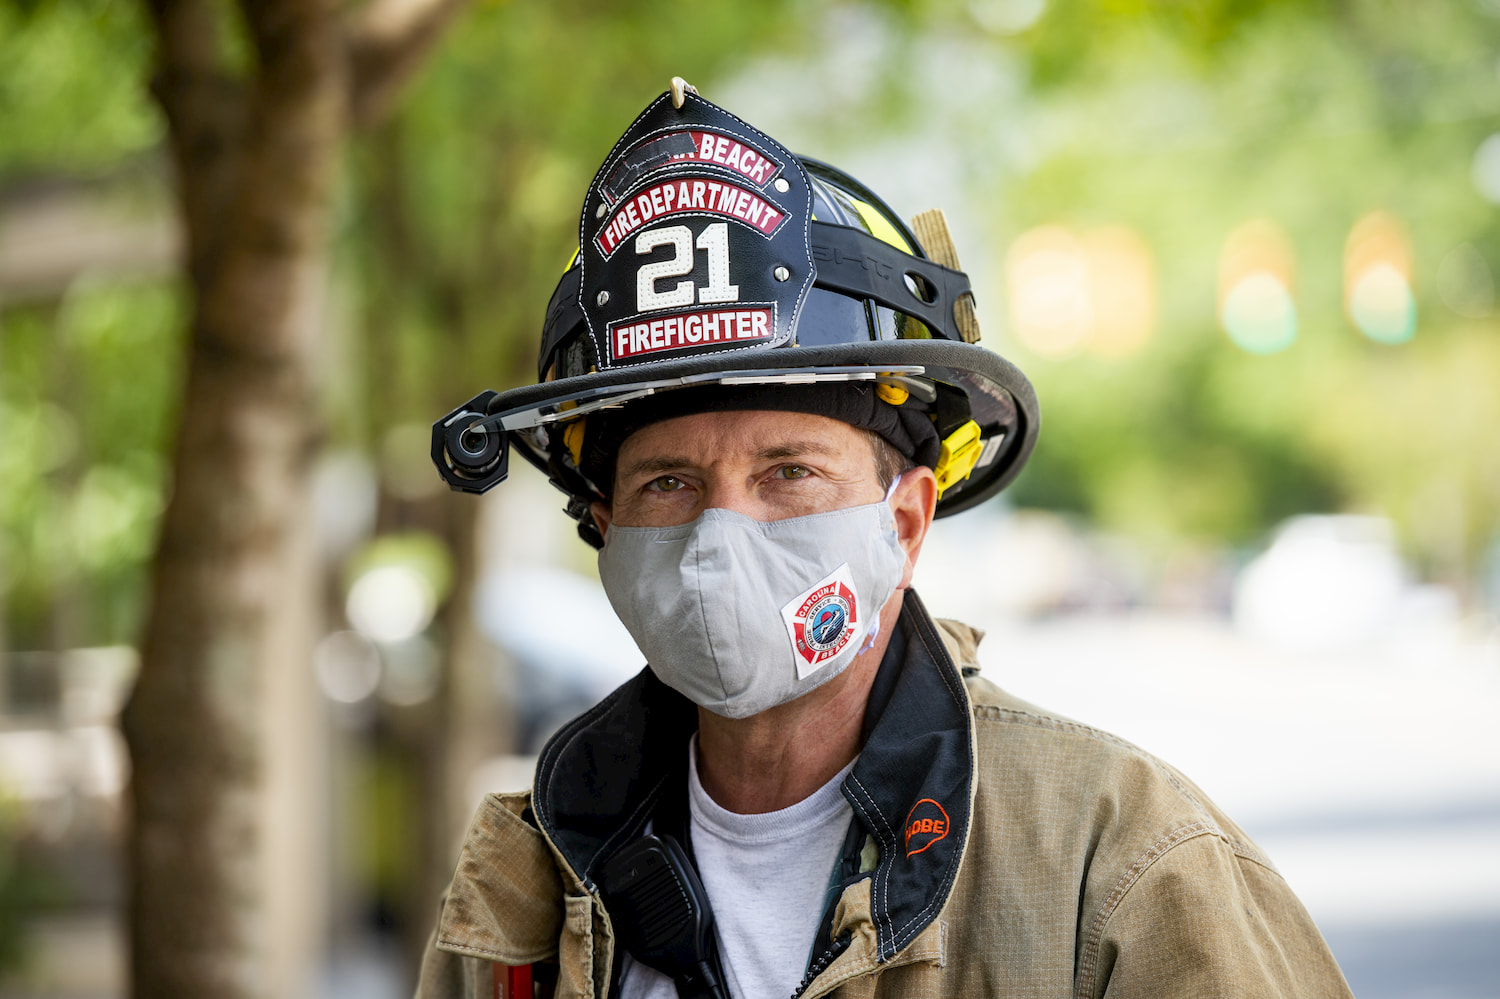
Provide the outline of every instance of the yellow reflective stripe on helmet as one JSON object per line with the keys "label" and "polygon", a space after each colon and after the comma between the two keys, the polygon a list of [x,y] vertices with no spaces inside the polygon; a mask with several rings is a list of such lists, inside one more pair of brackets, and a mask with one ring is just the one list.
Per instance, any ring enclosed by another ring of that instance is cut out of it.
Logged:
{"label": "yellow reflective stripe on helmet", "polygon": [[[562,434],[563,442],[573,459],[575,467],[581,468],[581,453],[584,442],[587,417],[582,417],[566,424]],[[559,411],[567,411],[577,407],[577,401],[569,400],[558,405]]]}
{"label": "yellow reflective stripe on helmet", "polygon": [[850,198],[853,204],[872,235],[886,243],[905,253],[912,254],[912,249],[896,228],[874,207],[858,199]]}
{"label": "yellow reflective stripe on helmet", "polygon": [[572,268],[577,261],[581,253],[581,247],[575,249],[564,269],[564,273],[572,269]]}
{"label": "yellow reflective stripe on helmet", "polygon": [[563,431],[563,441],[573,459],[575,467],[581,468],[581,453],[584,442],[587,417],[583,417],[568,424]]}
{"label": "yellow reflective stripe on helmet", "polygon": [[934,470],[939,500],[945,491],[957,482],[968,478],[982,453],[981,429],[975,421],[969,420],[942,441],[939,459]]}

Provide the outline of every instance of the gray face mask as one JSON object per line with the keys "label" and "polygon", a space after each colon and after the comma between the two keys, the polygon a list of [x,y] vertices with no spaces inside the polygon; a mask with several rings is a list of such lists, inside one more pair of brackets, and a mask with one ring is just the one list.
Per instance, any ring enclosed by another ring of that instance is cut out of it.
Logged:
{"label": "gray face mask", "polygon": [[878,628],[879,613],[901,579],[907,557],[897,538],[892,509],[884,502],[765,523],[726,509],[708,509],[689,524],[665,528],[610,526],[599,559],[600,579],[615,611],[662,681],[699,705],[728,718],[744,718],[792,700],[829,681],[845,669]]}

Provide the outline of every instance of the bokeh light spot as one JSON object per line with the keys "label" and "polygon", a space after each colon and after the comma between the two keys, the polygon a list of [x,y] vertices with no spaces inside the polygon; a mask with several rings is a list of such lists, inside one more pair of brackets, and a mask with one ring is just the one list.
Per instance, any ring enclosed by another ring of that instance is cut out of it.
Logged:
{"label": "bokeh light spot", "polygon": [[1219,280],[1219,320],[1231,341],[1248,352],[1263,355],[1279,352],[1295,342],[1298,329],[1296,307],[1292,296],[1293,258],[1289,242],[1279,227],[1268,220],[1260,219],[1243,224],[1228,236],[1221,256]]}
{"label": "bokeh light spot", "polygon": [[1137,354],[1146,344],[1150,335],[1155,313],[1153,267],[1149,248],[1135,232],[1123,227],[1111,227],[1089,235],[1084,239],[1086,254],[1089,263],[1090,295],[1093,307],[1094,331],[1089,349],[1102,356],[1118,359]]}
{"label": "bokeh light spot", "polygon": [[1483,141],[1476,150],[1471,165],[1471,178],[1475,188],[1481,196],[1491,203],[1500,204],[1500,132],[1490,136]]}
{"label": "bokeh light spot", "polygon": [[1150,250],[1137,234],[1125,227],[1110,227],[1080,236],[1062,226],[1042,226],[1018,236],[1006,256],[1006,279],[1013,330],[1021,343],[1040,356],[1056,360],[1087,350],[1117,360],[1138,352],[1148,342],[1154,317],[1154,282]]}
{"label": "bokeh light spot", "polygon": [[1345,303],[1350,319],[1365,336],[1379,343],[1396,344],[1410,340],[1416,332],[1417,310],[1411,283],[1412,251],[1404,228],[1398,219],[1386,212],[1371,212],[1352,228],[1345,247],[1344,266]]}
{"label": "bokeh light spot", "polygon": [[1023,344],[1040,356],[1055,359],[1069,356],[1081,350],[1092,333],[1093,317],[1088,288],[1088,263],[1077,237],[1063,227],[1049,226],[1031,230],[1014,241],[1007,258],[1007,283],[1015,332]]}
{"label": "bokeh light spot", "polygon": [[435,612],[436,598],[431,585],[421,573],[406,565],[387,565],[370,569],[358,578],[350,589],[346,603],[346,613],[350,622],[359,633],[372,640],[383,643],[402,642],[419,634],[431,621]]}
{"label": "bokeh light spot", "polygon": [[1258,271],[1243,277],[1225,294],[1219,318],[1227,334],[1236,345],[1251,353],[1266,355],[1284,350],[1295,342],[1297,334],[1297,318],[1295,306],[1286,285],[1275,275],[1265,271]]}
{"label": "bokeh light spot", "polygon": [[1350,293],[1349,304],[1350,314],[1358,328],[1369,338],[1379,343],[1396,344],[1412,339],[1416,326],[1416,303],[1406,277],[1391,264],[1379,263],[1368,269],[1359,277]]}
{"label": "bokeh light spot", "polygon": [[379,652],[366,637],[354,631],[343,630],[326,635],[315,649],[314,666],[316,679],[325,696],[336,702],[350,704],[359,703],[372,695],[380,682],[381,666]]}
{"label": "bokeh light spot", "polygon": [[1011,35],[1025,31],[1037,23],[1045,12],[1048,0],[970,0],[969,9],[971,16],[985,30],[998,35]]}

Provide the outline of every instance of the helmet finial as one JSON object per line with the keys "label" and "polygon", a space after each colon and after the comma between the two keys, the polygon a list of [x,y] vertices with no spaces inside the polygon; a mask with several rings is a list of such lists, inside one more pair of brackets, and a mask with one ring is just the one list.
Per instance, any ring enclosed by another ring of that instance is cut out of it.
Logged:
{"label": "helmet finial", "polygon": [[699,94],[697,88],[686,82],[682,77],[673,76],[669,85],[674,108],[679,110],[684,106],[686,93]]}

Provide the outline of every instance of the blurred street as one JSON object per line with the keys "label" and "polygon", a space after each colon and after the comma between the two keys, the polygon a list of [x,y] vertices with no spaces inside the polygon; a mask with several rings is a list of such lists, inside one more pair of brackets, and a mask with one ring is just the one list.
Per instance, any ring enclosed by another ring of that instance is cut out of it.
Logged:
{"label": "blurred street", "polygon": [[1500,996],[1493,960],[1500,929],[1500,792],[1500,652],[1493,638],[1422,662],[1394,661],[1376,650],[1361,661],[1285,657],[1238,639],[1223,622],[1149,616],[1068,616],[1023,626],[995,627],[980,648],[986,676],[1028,700],[1123,736],[1180,768],[1234,817],[1272,858],[1323,930],[1358,997],[1381,999]]}

